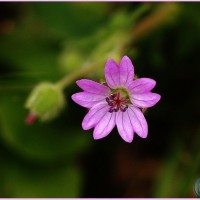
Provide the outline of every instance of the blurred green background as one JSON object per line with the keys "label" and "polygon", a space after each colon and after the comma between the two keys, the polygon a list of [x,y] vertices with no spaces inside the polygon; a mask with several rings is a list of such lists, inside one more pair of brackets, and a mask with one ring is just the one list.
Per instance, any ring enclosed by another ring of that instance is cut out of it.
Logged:
{"label": "blurred green background", "polygon": [[[200,176],[200,57],[200,3],[139,3],[133,2],[121,3],[71,3],[67,2],[57,3],[7,3],[0,2],[0,180],[0,197],[125,197],[195,197],[193,189],[194,183]],[[124,55],[128,55],[133,61],[137,75],[141,77],[149,77],[157,80],[157,85],[154,91],[162,95],[161,101],[154,107],[148,110],[145,115],[149,126],[149,134],[147,139],[138,138],[137,134],[131,144],[125,143],[118,134],[115,128],[108,137],[98,141],[93,140],[92,131],[83,131],[81,127],[82,120],[87,111],[71,101],[71,95],[81,89],[76,86],[74,79],[65,89],[64,93],[66,101],[66,106],[57,118],[49,122],[36,121],[33,125],[26,125],[24,120],[28,113],[24,106],[26,100],[32,89],[39,83],[46,81],[57,82],[67,75],[74,74],[87,65],[95,66],[99,59],[103,62],[90,73],[82,75],[76,78],[91,78],[98,81],[103,77],[104,64],[109,57],[118,59]]]}

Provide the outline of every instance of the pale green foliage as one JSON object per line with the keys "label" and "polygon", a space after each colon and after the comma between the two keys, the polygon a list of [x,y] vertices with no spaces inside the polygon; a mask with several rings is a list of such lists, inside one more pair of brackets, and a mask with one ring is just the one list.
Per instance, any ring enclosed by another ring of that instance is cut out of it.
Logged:
{"label": "pale green foliage", "polygon": [[25,107],[29,109],[31,114],[33,114],[40,118],[43,121],[50,120],[56,117],[60,112],[63,108],[65,104],[65,101],[64,96],[61,90],[55,85],[51,83],[46,83],[44,82],[35,87],[29,96],[25,105]]}

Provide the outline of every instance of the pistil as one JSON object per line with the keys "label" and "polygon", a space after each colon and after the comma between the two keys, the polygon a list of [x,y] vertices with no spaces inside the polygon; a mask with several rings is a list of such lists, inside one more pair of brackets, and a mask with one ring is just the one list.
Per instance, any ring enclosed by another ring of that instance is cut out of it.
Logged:
{"label": "pistil", "polygon": [[119,111],[120,109],[123,113],[124,112],[128,109],[129,98],[121,97],[120,91],[116,92],[118,93],[111,94],[108,98],[107,96],[106,101],[110,107],[109,110],[110,113]]}

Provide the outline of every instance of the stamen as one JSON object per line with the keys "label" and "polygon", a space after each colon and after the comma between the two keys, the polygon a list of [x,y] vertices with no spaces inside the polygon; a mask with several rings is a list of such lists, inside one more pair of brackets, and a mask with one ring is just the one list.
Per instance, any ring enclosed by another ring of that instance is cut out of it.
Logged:
{"label": "stamen", "polygon": [[121,106],[120,109],[123,113],[124,112],[128,109],[128,105],[123,106],[125,107]]}
{"label": "stamen", "polygon": [[106,97],[106,100],[108,104],[110,101],[108,97]]}
{"label": "stamen", "polygon": [[113,104],[111,100],[107,97],[106,99],[106,103],[107,102],[109,106],[113,106]]}
{"label": "stamen", "polygon": [[105,99],[109,106],[110,106],[109,111],[110,113],[114,112],[118,112],[119,110],[123,112],[125,112],[128,108],[129,98],[121,97],[121,95],[119,91],[116,93],[112,94],[108,97],[105,98],[107,99]]}
{"label": "stamen", "polygon": [[114,111],[113,107],[110,107],[108,112],[112,113]]}
{"label": "stamen", "polygon": [[113,110],[116,112],[119,110],[119,107],[118,107]]}
{"label": "stamen", "polygon": [[116,96],[117,98],[117,94],[111,94],[110,97],[113,101],[115,98]]}

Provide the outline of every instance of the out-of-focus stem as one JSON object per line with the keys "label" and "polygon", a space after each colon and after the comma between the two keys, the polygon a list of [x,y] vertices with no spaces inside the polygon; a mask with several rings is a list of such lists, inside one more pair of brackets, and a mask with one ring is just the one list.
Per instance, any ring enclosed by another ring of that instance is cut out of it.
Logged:
{"label": "out-of-focus stem", "polygon": [[170,20],[170,18],[174,16],[175,12],[176,14],[178,10],[178,7],[176,3],[162,3],[156,10],[155,12],[146,17],[132,29],[132,38],[134,41],[144,36],[153,30],[169,20]]}
{"label": "out-of-focus stem", "polygon": [[104,59],[100,59],[99,61],[91,64],[87,64],[82,67],[78,70],[77,70],[70,74],[66,76],[57,83],[57,86],[62,89],[63,89],[67,86],[69,85],[75,80],[80,77],[92,72],[99,67],[103,63]]}
{"label": "out-of-focus stem", "polygon": [[[131,28],[130,38],[123,44],[119,44],[123,47],[121,49],[126,46],[129,42],[133,41],[133,42],[141,38],[151,31],[158,27],[169,19],[173,14],[177,12],[177,4],[175,3],[163,3],[155,10],[156,11],[145,18],[140,22],[132,29]],[[94,71],[103,64],[104,64],[105,60],[106,59],[102,58],[98,62],[85,64],[83,67],[68,75],[58,82],[57,85],[62,89],[63,89],[74,81],[80,77],[85,75]]]}

